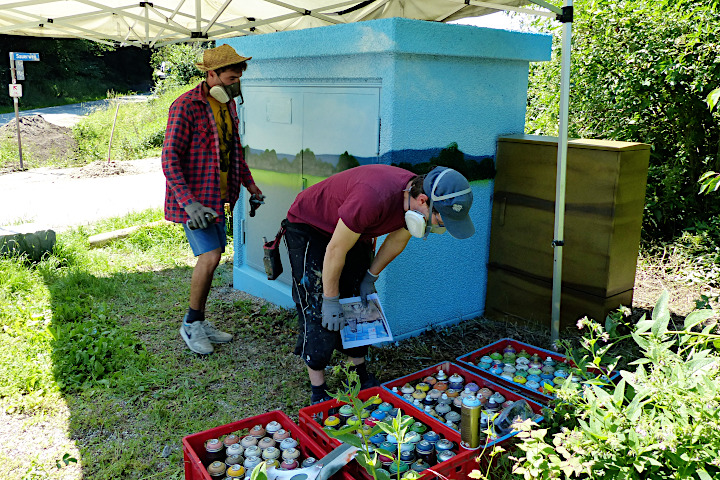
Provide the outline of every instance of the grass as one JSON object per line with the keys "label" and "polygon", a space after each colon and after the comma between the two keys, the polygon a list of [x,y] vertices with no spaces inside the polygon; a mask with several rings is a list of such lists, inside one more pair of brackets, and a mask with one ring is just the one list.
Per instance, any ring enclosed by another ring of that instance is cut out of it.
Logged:
{"label": "grass", "polygon": [[[131,160],[160,155],[167,121],[169,105],[181,94],[195,85],[167,86],[156,96],[145,102],[130,103],[120,102],[116,122],[115,115],[119,95],[111,94],[111,101],[83,117],[71,130],[77,146],[71,156],[45,155],[40,159],[26,143],[29,139],[23,140],[23,163],[26,168],[34,168],[44,166],[67,167],[85,165],[96,161],[107,160],[111,131],[115,121],[115,128],[112,141],[111,159],[117,161]],[[18,161],[17,138],[11,135],[6,137],[0,137],[0,169],[14,166]]]}
{"label": "grass", "polygon": [[[236,341],[218,347],[216,353],[206,358],[190,353],[176,332],[187,304],[193,259],[180,226],[164,225],[144,229],[99,249],[88,248],[89,235],[159,220],[163,212],[150,210],[60,233],[54,253],[36,264],[20,258],[0,258],[0,478],[111,479],[183,478],[181,437],[279,408],[296,419],[298,410],[308,403],[309,385],[304,365],[292,352],[297,332],[295,312],[276,308],[232,289],[232,241],[216,274],[208,306],[209,317],[222,329],[234,333]],[[370,349],[371,370],[384,382],[458,356],[507,336],[535,345],[548,347],[548,330],[476,318],[450,328],[430,332],[395,345]],[[645,255],[639,263],[645,271],[663,259]],[[327,382],[336,389],[342,380],[331,375]],[[31,453],[17,449],[16,445],[34,445]],[[65,466],[61,461],[64,455],[78,460]],[[561,336],[572,337],[576,332],[566,331]]]}
{"label": "grass", "polygon": [[[112,160],[129,160],[159,155],[164,137],[169,107],[173,100],[191,86],[179,86],[164,90],[161,95],[151,98],[145,103],[120,103],[119,108],[116,101],[111,101],[107,106],[99,108],[85,117],[73,127],[73,134],[77,142],[76,164],[83,165],[99,160],[107,159],[111,131],[115,122],[111,155]],[[117,108],[117,122],[114,121]]]}
{"label": "grass", "polygon": [[[0,406],[5,427],[0,427],[0,478],[48,478],[52,479],[107,478],[182,478],[183,472],[181,437],[278,408],[296,418],[299,408],[307,404],[310,389],[304,365],[292,352],[297,332],[295,312],[276,308],[232,289],[232,241],[216,274],[208,306],[208,315],[220,328],[235,334],[235,342],[217,347],[216,353],[206,358],[190,353],[176,332],[187,305],[193,258],[179,225],[165,225],[143,230],[100,249],[88,249],[89,235],[159,220],[162,212],[151,210],[60,233],[55,251],[39,263],[29,263],[20,258],[0,258]],[[401,342],[398,346],[371,349],[371,366],[381,380],[389,380],[454,357],[508,335],[539,345],[547,344],[547,334],[508,324],[477,320]],[[27,455],[11,446],[38,441],[48,446]],[[66,453],[79,461],[57,469],[56,464]],[[331,387],[339,387],[340,378],[329,377]],[[167,445],[171,454],[166,458],[159,455]]]}

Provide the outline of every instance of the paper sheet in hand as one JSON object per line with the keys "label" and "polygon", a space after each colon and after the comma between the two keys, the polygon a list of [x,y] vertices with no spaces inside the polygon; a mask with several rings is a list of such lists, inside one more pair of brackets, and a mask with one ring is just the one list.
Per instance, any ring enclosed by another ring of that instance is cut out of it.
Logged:
{"label": "paper sheet in hand", "polygon": [[341,331],[341,337],[344,348],[351,348],[361,346],[393,341],[392,334],[377,294],[372,294],[367,296],[368,306],[363,308],[359,297],[351,297],[338,300],[343,308],[346,325]]}

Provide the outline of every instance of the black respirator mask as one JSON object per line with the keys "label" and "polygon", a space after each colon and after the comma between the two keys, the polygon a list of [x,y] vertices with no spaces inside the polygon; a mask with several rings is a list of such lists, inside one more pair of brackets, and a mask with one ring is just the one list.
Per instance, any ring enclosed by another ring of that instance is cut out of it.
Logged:
{"label": "black respirator mask", "polygon": [[242,97],[240,81],[227,85],[225,85],[221,80],[222,85],[217,85],[210,88],[208,93],[220,103],[227,103],[236,97],[240,96],[240,100],[237,104],[241,105],[245,102]]}

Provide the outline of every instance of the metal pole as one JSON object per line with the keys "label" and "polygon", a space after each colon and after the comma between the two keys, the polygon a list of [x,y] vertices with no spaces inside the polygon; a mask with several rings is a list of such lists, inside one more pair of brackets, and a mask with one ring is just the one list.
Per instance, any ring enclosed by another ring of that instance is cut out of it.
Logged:
{"label": "metal pole", "polygon": [[115,128],[119,109],[119,102],[116,107],[116,110],[110,138],[109,142],[108,157],[107,162],[110,163],[111,159],[111,150],[114,133]]}
{"label": "metal pole", "polygon": [[570,81],[572,18],[573,0],[566,0],[562,15],[558,17],[563,23],[561,62],[561,78],[559,116],[559,131],[557,161],[555,216],[554,237],[553,241],[554,255],[552,293],[551,337],[551,341],[554,345],[559,338],[560,322],[560,308],[562,284],[562,249],[564,245],[564,221],[565,205],[567,158],[569,94]]}
{"label": "metal pole", "polygon": [[[22,149],[21,142],[20,125],[19,116],[19,102],[17,97],[13,97],[17,132],[17,137],[19,153],[20,171],[24,170],[23,161]],[[13,54],[13,52],[9,52],[10,58],[10,63],[12,83],[16,84],[15,64]]]}

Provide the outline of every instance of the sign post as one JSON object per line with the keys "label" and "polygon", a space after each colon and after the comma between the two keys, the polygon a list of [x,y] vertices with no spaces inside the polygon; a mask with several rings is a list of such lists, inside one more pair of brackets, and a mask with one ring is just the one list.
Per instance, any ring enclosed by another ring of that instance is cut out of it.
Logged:
{"label": "sign post", "polygon": [[20,169],[24,171],[23,161],[19,117],[19,99],[22,95],[22,85],[17,83],[17,80],[25,80],[24,61],[40,61],[39,53],[9,52],[12,83],[9,86],[9,95],[13,98],[17,131],[18,146],[19,152]]}

